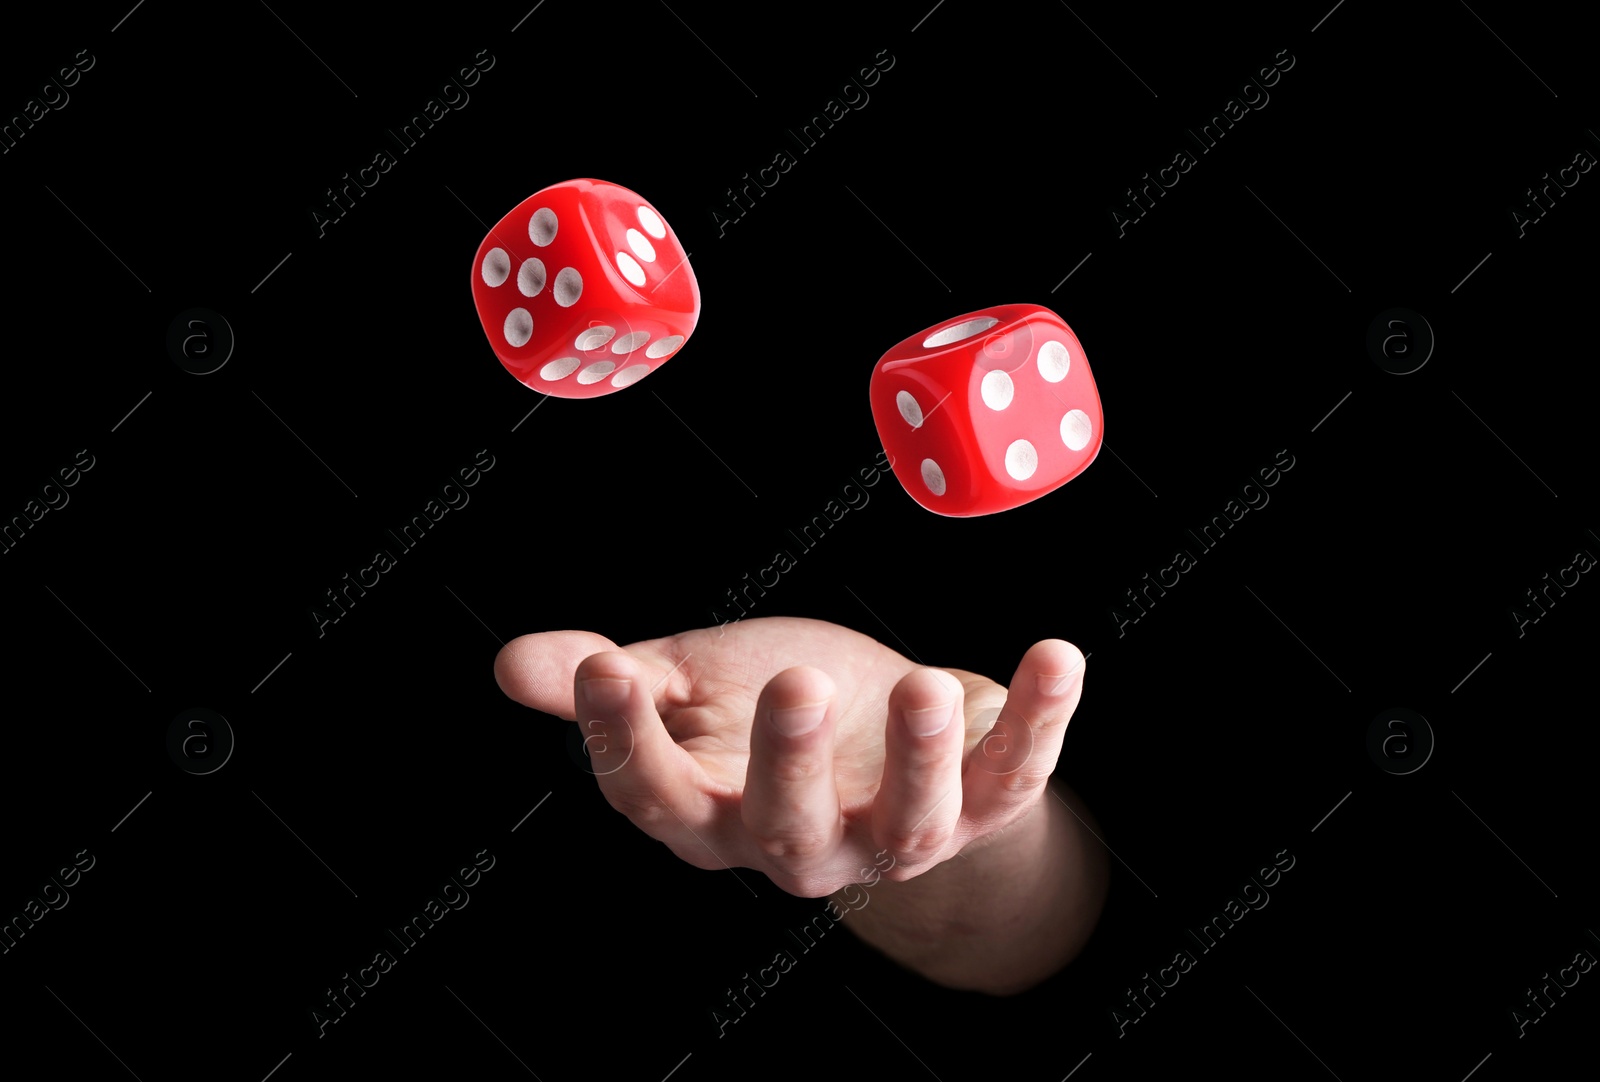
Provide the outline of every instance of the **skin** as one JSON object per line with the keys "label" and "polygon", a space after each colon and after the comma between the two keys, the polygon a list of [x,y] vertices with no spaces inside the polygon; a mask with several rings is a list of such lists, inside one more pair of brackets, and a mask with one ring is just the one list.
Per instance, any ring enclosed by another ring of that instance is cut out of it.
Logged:
{"label": "skin", "polygon": [[494,674],[503,692],[522,705],[581,724],[592,769],[609,804],[696,868],[756,868],[786,892],[805,897],[841,896],[845,923],[862,939],[906,967],[948,987],[1005,995],[1023,991],[1063,968],[1084,947],[1104,904],[1108,866],[1096,823],[1074,793],[1048,781],[1082,690],[1085,663],[1080,650],[1059,639],[1041,640],[1025,653],[1008,688],[969,671],[923,668],[869,637],[823,621],[768,617],[621,646],[591,631],[562,631],[520,636],[497,655]]}

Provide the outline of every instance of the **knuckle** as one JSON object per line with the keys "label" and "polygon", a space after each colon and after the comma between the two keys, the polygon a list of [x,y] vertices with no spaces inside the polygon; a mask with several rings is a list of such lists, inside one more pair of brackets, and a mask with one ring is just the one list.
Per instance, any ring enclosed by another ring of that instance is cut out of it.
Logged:
{"label": "knuckle", "polygon": [[648,833],[670,818],[670,811],[650,794],[625,789],[607,788],[603,791],[607,800],[613,808]]}
{"label": "knuckle", "polygon": [[1051,772],[1035,764],[1030,763],[999,777],[1002,791],[1015,795],[1023,795],[1032,793],[1043,787],[1047,782]]}
{"label": "knuckle", "polygon": [[915,865],[926,861],[942,850],[946,841],[946,831],[926,830],[890,831],[881,841],[882,847],[888,849],[896,859],[896,870],[905,865]]}
{"label": "knuckle", "polygon": [[795,785],[810,782],[832,768],[831,760],[812,756],[781,756],[772,764],[768,773],[773,780],[781,784]]}
{"label": "knuckle", "polygon": [[762,853],[777,865],[782,872],[797,869],[825,854],[831,846],[832,839],[828,832],[814,829],[797,828],[786,830],[766,830],[756,835],[756,842]]}

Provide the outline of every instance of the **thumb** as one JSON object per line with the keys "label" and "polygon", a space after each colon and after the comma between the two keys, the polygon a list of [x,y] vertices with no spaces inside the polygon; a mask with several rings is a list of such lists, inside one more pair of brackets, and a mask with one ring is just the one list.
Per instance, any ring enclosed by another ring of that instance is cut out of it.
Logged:
{"label": "thumb", "polygon": [[527,707],[571,721],[576,720],[574,697],[574,676],[580,662],[596,653],[621,650],[619,646],[604,636],[586,631],[554,631],[520,636],[507,643],[497,655],[494,664],[495,680],[505,695]]}

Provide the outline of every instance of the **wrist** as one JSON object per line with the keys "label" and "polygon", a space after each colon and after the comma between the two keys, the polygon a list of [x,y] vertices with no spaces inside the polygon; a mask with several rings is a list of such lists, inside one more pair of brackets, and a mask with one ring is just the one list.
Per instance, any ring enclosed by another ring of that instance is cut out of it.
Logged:
{"label": "wrist", "polygon": [[1104,901],[1107,879],[1105,851],[1089,828],[1092,821],[1074,793],[1047,785],[1033,806],[1009,826],[969,843],[958,855],[912,879],[900,882],[881,881],[867,889],[868,901],[849,913],[844,923],[870,945],[924,977],[950,987],[1007,995],[1024,990],[1058,971],[1082,949],[1097,920]]}

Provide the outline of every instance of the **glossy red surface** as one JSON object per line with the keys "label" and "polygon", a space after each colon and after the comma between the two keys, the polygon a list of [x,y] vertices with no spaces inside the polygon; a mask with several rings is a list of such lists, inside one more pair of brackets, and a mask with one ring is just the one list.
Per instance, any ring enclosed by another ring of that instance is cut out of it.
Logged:
{"label": "glossy red surface", "polygon": [[476,307],[491,346],[506,369],[523,384],[546,394],[569,398],[591,398],[613,393],[650,375],[679,352],[695,328],[700,312],[700,290],[681,244],[659,211],[630,189],[595,179],[574,179],[542,189],[511,210],[488,232],[473,258],[471,281]]}
{"label": "glossy red surface", "polygon": [[1064,485],[1088,467],[1101,447],[1104,426],[1101,403],[1083,347],[1063,318],[1043,306],[1018,304],[993,307],[959,316],[914,334],[888,350],[874,368],[869,393],[875,424],[901,485],[922,507],[945,516],[981,516],[1022,506]]}

